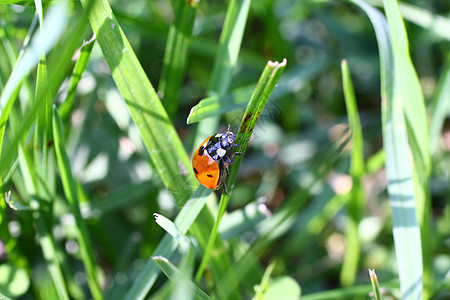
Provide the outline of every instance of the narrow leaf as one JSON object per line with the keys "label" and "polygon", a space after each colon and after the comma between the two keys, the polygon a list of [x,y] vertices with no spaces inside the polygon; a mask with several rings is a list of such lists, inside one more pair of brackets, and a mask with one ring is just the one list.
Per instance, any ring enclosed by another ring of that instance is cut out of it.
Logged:
{"label": "narrow leaf", "polygon": [[64,137],[62,123],[56,107],[53,112],[53,132],[55,143],[54,142],[57,159],[63,185],[65,195],[69,203],[76,222],[77,234],[78,241],[82,258],[86,272],[87,280],[90,290],[94,299],[103,299],[96,272],[95,267],[92,250],[93,248],[90,239],[86,224],[81,215],[76,186],[76,184],[71,171],[70,162],[65,149]]}
{"label": "narrow leaf", "polygon": [[189,45],[193,29],[198,6],[198,1],[186,0],[178,0],[176,5],[174,21],[170,28],[164,56],[164,64],[158,89],[162,96],[162,100],[168,114],[173,118],[178,106],[178,99],[187,62]]}
{"label": "narrow leaf", "polygon": [[346,239],[347,237],[346,251],[340,277],[342,285],[352,285],[355,281],[359,260],[361,249],[360,241],[358,233],[358,227],[363,215],[365,205],[364,192],[362,188],[361,180],[365,170],[364,162],[362,130],[358,112],[354,90],[346,60],[343,60],[341,65],[343,86],[351,137],[352,146],[351,157],[350,174],[352,177],[352,188],[350,194],[350,200],[347,205]]}

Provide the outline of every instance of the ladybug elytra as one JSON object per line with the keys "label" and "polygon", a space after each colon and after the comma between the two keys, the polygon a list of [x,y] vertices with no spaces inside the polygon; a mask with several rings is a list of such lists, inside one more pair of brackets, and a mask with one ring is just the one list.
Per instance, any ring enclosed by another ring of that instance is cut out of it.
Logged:
{"label": "ladybug elytra", "polygon": [[192,163],[195,175],[199,182],[206,187],[213,190],[219,190],[223,185],[225,193],[227,193],[225,182],[226,177],[229,173],[228,168],[229,164],[233,163],[234,159],[234,155],[241,155],[241,152],[233,152],[233,147],[240,145],[235,144],[236,135],[228,129],[231,127],[229,125],[226,133],[218,133],[209,137],[204,140],[194,153]]}

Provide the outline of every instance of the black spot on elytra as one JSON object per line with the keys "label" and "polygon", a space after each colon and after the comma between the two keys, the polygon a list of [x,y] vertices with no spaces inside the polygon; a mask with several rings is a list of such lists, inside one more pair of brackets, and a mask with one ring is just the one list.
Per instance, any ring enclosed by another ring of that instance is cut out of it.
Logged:
{"label": "black spot on elytra", "polygon": [[213,176],[211,174],[207,174],[207,178],[208,177],[212,178]]}
{"label": "black spot on elytra", "polygon": [[193,168],[194,172],[197,174],[199,174],[197,170],[195,169],[197,168]]}

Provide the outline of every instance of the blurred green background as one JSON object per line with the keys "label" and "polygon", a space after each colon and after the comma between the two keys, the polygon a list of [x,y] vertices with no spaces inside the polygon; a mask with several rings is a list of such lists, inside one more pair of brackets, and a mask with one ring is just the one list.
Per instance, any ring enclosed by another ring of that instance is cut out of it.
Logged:
{"label": "blurred green background", "polygon": [[[246,104],[267,62],[287,60],[287,65],[258,122],[242,162],[226,213],[219,226],[220,241],[210,259],[221,261],[224,254],[233,266],[247,253],[254,251],[255,255],[236,286],[231,287],[228,298],[257,299],[310,299],[369,299],[371,290],[368,269],[375,269],[386,299],[401,299],[383,148],[379,50],[373,26],[362,10],[348,1],[261,0],[251,2],[243,31],[242,43],[232,44],[238,56],[223,94],[214,92],[212,80],[229,1],[198,1],[191,35],[187,40],[185,64],[179,72],[180,87],[172,91],[175,99],[168,110],[171,124],[176,130],[190,158],[200,139],[225,130],[228,124],[237,133]],[[154,221],[152,214],[156,212],[174,221],[182,206],[166,188],[160,174],[164,172],[150,159],[154,151],[166,151],[164,147],[149,150],[113,77],[114,72],[105,60],[106,52],[94,40],[86,68],[82,74],[70,104],[66,104],[70,77],[78,54],[62,55],[72,37],[77,48],[93,36],[81,2],[69,2],[67,24],[47,58],[49,79],[55,78],[49,99],[59,110],[64,128],[64,147],[68,155],[83,218],[87,226],[97,281],[105,299],[124,299],[152,256],[165,233]],[[70,299],[94,299],[81,257],[75,213],[67,201],[56,159],[50,159],[54,189],[47,208],[29,189],[23,161],[29,161],[32,181],[38,169],[36,133],[40,128],[35,114],[26,115],[39,92],[39,75],[34,66],[21,83],[7,123],[2,155],[8,152],[10,143],[17,136],[22,120],[30,120],[33,124],[13,148],[10,161],[2,167],[3,193],[11,192],[14,210],[2,200],[0,251],[0,294],[15,299],[59,299],[66,289]],[[430,208],[430,258],[432,278],[427,296],[446,300],[450,295],[450,179],[450,141],[449,137],[450,65],[450,1],[413,1],[399,2],[409,43],[409,51],[422,89],[430,123],[439,116],[441,122],[432,151],[428,193]],[[108,1],[117,20],[111,30],[122,29],[150,81],[164,104],[166,100],[160,86],[171,26],[180,1],[124,1]],[[357,224],[359,252],[353,274],[342,273],[348,245],[349,193],[354,185],[350,170],[353,145],[342,84],[341,61],[347,60],[355,92],[363,139],[364,169],[361,178],[363,209]],[[24,42],[40,25],[31,28],[36,10],[32,2],[0,1],[0,87],[3,93]],[[200,100],[219,94],[226,96],[221,103],[230,108],[210,125],[205,120],[187,125],[188,114]],[[151,299],[176,298],[177,287],[162,274],[142,297]],[[197,285],[211,298],[222,299],[219,280],[207,270]],[[54,243],[54,262],[60,268],[65,288],[57,287],[44,246],[43,231]],[[197,269],[204,255],[198,236],[191,232],[187,235],[196,253],[190,268]],[[216,216],[220,192],[216,192],[206,200],[212,216]],[[183,254],[179,248],[170,260],[177,266]],[[370,1],[371,5],[383,13],[382,2]],[[43,1],[44,20],[52,2]],[[212,231],[210,225],[200,224],[206,232]],[[41,224],[36,213],[45,216]],[[173,185],[180,184],[174,176]],[[271,277],[265,283],[264,274]],[[267,287],[258,291],[257,285]]]}

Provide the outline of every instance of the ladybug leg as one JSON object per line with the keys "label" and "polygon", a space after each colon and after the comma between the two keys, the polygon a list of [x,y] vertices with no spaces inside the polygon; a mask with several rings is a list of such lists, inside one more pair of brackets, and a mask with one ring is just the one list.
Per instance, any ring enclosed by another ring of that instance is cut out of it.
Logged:
{"label": "ladybug leg", "polygon": [[237,152],[233,153],[229,164],[232,164],[234,161],[234,156],[237,155],[242,155],[242,153],[240,152]]}
{"label": "ladybug leg", "polygon": [[227,188],[225,182],[223,184],[224,193],[227,194],[228,194]]}
{"label": "ladybug leg", "polygon": [[241,155],[243,154],[239,152],[235,152],[234,154],[233,152],[231,159],[227,156],[224,156],[223,159],[227,164],[232,164],[234,161],[234,156],[237,155]]}

